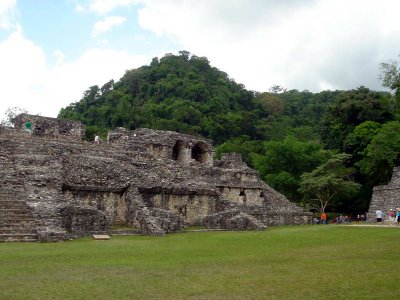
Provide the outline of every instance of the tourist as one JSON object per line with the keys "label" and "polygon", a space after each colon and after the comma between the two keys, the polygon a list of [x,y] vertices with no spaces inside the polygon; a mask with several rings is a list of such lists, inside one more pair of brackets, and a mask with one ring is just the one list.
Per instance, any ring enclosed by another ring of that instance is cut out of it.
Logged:
{"label": "tourist", "polygon": [[336,217],[336,224],[342,224],[344,221],[345,220],[342,214],[340,214],[340,215]]}
{"label": "tourist", "polygon": [[390,209],[388,213],[389,221],[391,222],[395,221],[395,213],[393,209]]}
{"label": "tourist", "polygon": [[400,208],[397,208],[396,212],[396,216],[395,214],[397,222],[398,226],[400,223]]}
{"label": "tourist", "polygon": [[344,223],[344,218],[342,214],[340,214],[339,218],[339,222],[340,224]]}
{"label": "tourist", "polygon": [[96,135],[94,140],[95,144],[99,144],[100,143],[100,139],[98,135]]}
{"label": "tourist", "polygon": [[32,125],[30,121],[31,120],[27,120],[25,123],[25,131],[29,133],[30,135],[32,132],[32,128],[31,130]]}
{"label": "tourist", "polygon": [[376,216],[376,221],[379,223],[381,223],[383,219],[383,212],[379,209],[375,212]]}
{"label": "tourist", "polygon": [[325,212],[322,212],[321,215],[320,220],[321,218],[321,223],[323,224],[327,224],[327,216]]}

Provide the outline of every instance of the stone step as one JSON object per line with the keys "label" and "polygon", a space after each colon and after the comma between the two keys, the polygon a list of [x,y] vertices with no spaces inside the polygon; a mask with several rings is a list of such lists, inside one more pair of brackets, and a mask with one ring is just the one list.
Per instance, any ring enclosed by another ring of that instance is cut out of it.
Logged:
{"label": "stone step", "polygon": [[13,203],[0,201],[0,212],[9,213],[22,213],[29,212],[31,211],[26,203]]}
{"label": "stone step", "polygon": [[37,231],[35,230],[21,230],[19,231],[15,230],[11,231],[13,230],[6,231],[8,230],[0,230],[0,235],[37,235]]}
{"label": "stone step", "polygon": [[30,222],[20,222],[19,224],[15,223],[9,223],[11,224],[6,223],[4,224],[0,224],[0,229],[9,231],[12,230],[19,229],[23,231],[24,231],[27,229],[36,229],[36,223],[32,221],[28,221]]}
{"label": "stone step", "polygon": [[23,216],[31,216],[32,210],[28,207],[25,205],[26,206],[14,207],[0,207],[0,217],[3,216],[5,217],[6,216],[18,217]]}
{"label": "stone step", "polygon": [[23,189],[23,183],[19,177],[18,179],[16,174],[15,177],[15,179],[3,179],[2,181],[1,190],[4,191],[11,191],[17,189]]}
{"label": "stone step", "polygon": [[[60,149],[60,151],[63,151],[62,146],[64,146],[68,149],[72,151],[77,151],[77,153],[93,153],[102,154],[103,157],[107,154],[115,155],[116,153],[121,154],[129,154],[133,151],[129,151],[122,146],[115,145],[111,144],[103,144],[97,145],[85,142],[81,143],[53,141],[49,140],[44,141],[42,140],[36,140],[28,141],[22,140],[18,142],[18,146],[13,153],[18,156],[33,156],[37,157],[41,155],[47,155],[52,146]],[[30,149],[30,153],[27,154],[26,148]]]}
{"label": "stone step", "polygon": [[[17,197],[10,197],[10,195],[8,195],[8,198],[4,197],[5,198],[0,199],[0,204],[4,204],[5,205],[9,204],[12,205],[16,205],[25,204],[25,206],[27,205],[25,200],[23,200]],[[14,195],[17,196],[19,195]],[[0,196],[2,196],[1,194]]]}
{"label": "stone step", "polygon": [[141,234],[141,233],[140,229],[122,229],[118,230],[113,230],[108,233],[111,235],[137,235]]}
{"label": "stone step", "polygon": [[0,214],[0,226],[3,224],[12,224],[14,223],[19,224],[22,222],[33,222],[33,218],[31,216],[25,215],[4,215]]}
{"label": "stone step", "polygon": [[19,195],[19,194],[24,192],[24,190],[23,186],[8,185],[4,186],[4,185],[2,186],[1,195],[2,197],[11,196],[10,198],[12,199]]}
{"label": "stone step", "polygon": [[8,227],[17,226],[36,226],[36,224],[33,218],[29,217],[31,218],[20,219],[18,218],[5,220],[1,219],[0,222],[0,226]]}
{"label": "stone step", "polygon": [[28,233],[36,232],[36,224],[13,224],[9,225],[5,224],[7,225],[0,225],[0,232],[7,232],[24,233],[28,231],[30,232]]}
{"label": "stone step", "polygon": [[20,197],[22,195],[18,195],[10,193],[0,193],[0,203],[17,203],[15,204],[24,203],[26,206],[26,201],[24,198]]}
{"label": "stone step", "polygon": [[8,223],[9,224],[15,221],[16,222],[25,222],[32,221],[34,220],[31,214],[22,214],[14,215],[4,214],[0,213],[0,225],[4,223]]}
{"label": "stone step", "polygon": [[0,180],[1,186],[1,190],[12,190],[16,188],[20,188],[23,187],[23,183],[22,183],[20,178],[17,178],[17,175],[15,175],[15,178],[11,179],[12,178],[7,178],[1,177],[1,182]]}
{"label": "stone step", "polygon": [[16,233],[16,234],[11,233],[3,234],[0,233],[0,242],[34,242],[38,241],[38,235],[34,233],[28,234],[23,234],[25,233],[20,234]]}
{"label": "stone step", "polygon": [[0,233],[36,233],[37,229],[37,225],[35,224],[29,224],[31,225],[25,224],[0,225]]}
{"label": "stone step", "polygon": [[11,215],[19,214],[24,215],[28,213],[29,214],[30,214],[32,210],[25,204],[15,204],[11,205],[9,204],[4,204],[0,203],[0,216],[2,215],[13,214]]}

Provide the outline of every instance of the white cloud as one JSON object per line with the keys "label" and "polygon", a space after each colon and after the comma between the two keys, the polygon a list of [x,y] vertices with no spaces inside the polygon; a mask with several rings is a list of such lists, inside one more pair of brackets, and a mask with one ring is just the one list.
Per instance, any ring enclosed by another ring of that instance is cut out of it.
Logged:
{"label": "white cloud", "polygon": [[101,85],[112,79],[117,80],[122,76],[127,69],[138,67],[149,62],[150,58],[141,56],[131,55],[123,51],[107,50],[94,48],[86,50],[77,60],[68,62],[61,60],[63,55],[61,51],[57,51],[53,54],[60,58],[57,64],[51,68],[47,67],[45,54],[42,49],[29,40],[25,38],[22,32],[18,30],[10,35],[4,42],[0,43],[0,81],[2,85],[2,94],[0,104],[0,119],[8,107],[24,107],[32,114],[40,113],[46,116],[56,116],[61,108],[79,100],[86,89],[93,85]]}
{"label": "white cloud", "polygon": [[[237,81],[244,84],[250,89],[265,91],[275,83],[287,88],[308,89],[312,91],[327,89],[348,89],[363,85],[377,89],[381,88],[378,78],[378,63],[396,57],[400,51],[400,19],[397,15],[400,8],[400,2],[396,0],[326,0],[322,1],[304,0],[251,0],[199,0],[93,0],[84,7],[75,7],[78,11],[82,9],[100,14],[108,14],[117,8],[140,4],[138,13],[140,26],[160,36],[168,37],[181,45],[180,50],[188,50],[197,55],[208,57],[213,65],[226,72]],[[15,1],[0,0],[0,27],[15,30],[0,45],[0,81],[2,85],[2,98],[0,102],[0,114],[10,107],[18,106],[25,107],[32,113],[40,112],[45,115],[56,116],[60,108],[80,99],[83,92],[92,85],[101,85],[111,79],[118,80],[127,68],[134,68],[150,61],[151,57],[138,56],[121,51],[94,48],[86,49],[74,62],[68,59],[68,49],[58,50],[51,49],[58,63],[51,67],[47,66],[47,58],[43,49],[25,37],[12,18],[16,8]],[[126,19],[109,19],[105,18],[93,28],[93,35],[97,36],[123,23]],[[154,48],[153,53],[171,52],[171,49]]]}
{"label": "white cloud", "polygon": [[138,3],[142,1],[136,0],[92,0],[89,6],[90,10],[103,15],[108,13],[114,10],[115,8],[120,7],[127,7],[131,5]]}
{"label": "white cloud", "polygon": [[168,36],[179,41],[185,49],[209,58],[212,63],[229,74],[238,81],[245,84],[247,88],[264,91],[274,84],[279,84],[291,88],[317,90],[328,87],[346,89],[364,85],[374,88],[381,88],[378,79],[378,63],[391,57],[395,57],[400,50],[397,42],[400,38],[400,19],[397,14],[400,9],[400,2],[395,0],[369,0],[281,1],[243,0],[229,1],[225,0],[213,1],[143,0],[143,7],[139,12],[139,22],[142,27],[160,36]]}
{"label": "white cloud", "polygon": [[63,63],[64,59],[64,54],[61,50],[57,50],[52,53],[53,55],[56,59],[56,65],[61,65],[59,64]]}
{"label": "white cloud", "polygon": [[16,0],[1,0],[0,3],[0,29],[10,29],[14,24],[14,18],[16,10]]}
{"label": "white cloud", "polygon": [[86,10],[87,9],[83,6],[84,5],[78,4],[75,6],[75,10],[78,12],[85,12]]}
{"label": "white cloud", "polygon": [[121,25],[126,21],[126,17],[116,16],[109,16],[104,19],[104,20],[96,22],[93,27],[92,33],[92,37],[96,37],[105,32],[110,31],[113,27]]}

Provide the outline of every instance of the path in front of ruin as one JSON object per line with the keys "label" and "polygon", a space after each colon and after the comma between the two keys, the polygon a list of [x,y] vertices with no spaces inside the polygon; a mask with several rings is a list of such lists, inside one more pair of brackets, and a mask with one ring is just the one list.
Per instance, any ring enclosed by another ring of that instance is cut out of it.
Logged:
{"label": "path in front of ruin", "polygon": [[331,225],[342,226],[360,227],[376,227],[389,228],[387,227],[396,228],[400,228],[400,225],[396,224],[341,224],[339,225],[333,224]]}

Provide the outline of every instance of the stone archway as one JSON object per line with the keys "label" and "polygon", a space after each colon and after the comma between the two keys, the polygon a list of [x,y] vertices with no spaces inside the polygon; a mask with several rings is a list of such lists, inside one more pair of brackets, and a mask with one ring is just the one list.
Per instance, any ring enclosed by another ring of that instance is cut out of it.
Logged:
{"label": "stone archway", "polygon": [[208,159],[208,155],[207,148],[206,144],[200,142],[196,144],[195,144],[191,152],[191,158],[201,163],[206,163]]}
{"label": "stone archway", "polygon": [[175,144],[173,148],[172,155],[172,159],[180,162],[184,162],[185,160],[185,148],[184,143],[180,140],[178,140]]}

